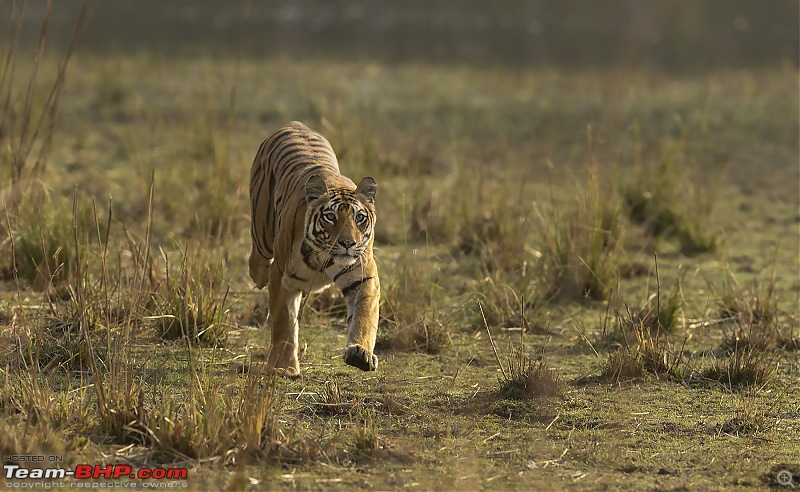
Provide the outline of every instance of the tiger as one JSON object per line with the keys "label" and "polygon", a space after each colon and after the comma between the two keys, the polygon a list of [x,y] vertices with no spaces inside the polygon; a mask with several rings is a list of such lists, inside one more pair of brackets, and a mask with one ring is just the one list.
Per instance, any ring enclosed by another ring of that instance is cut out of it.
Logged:
{"label": "tiger", "polygon": [[298,357],[298,335],[301,301],[310,294],[322,291],[334,284],[340,289],[346,302],[348,335],[343,354],[344,363],[365,371],[375,371],[379,361],[374,353],[379,317],[380,284],[373,249],[376,216],[375,201],[377,182],[371,177],[365,177],[357,184],[340,173],[337,159],[329,140],[300,122],[292,121],[263,141],[255,157],[250,173],[251,229],[251,250],[249,258],[249,275],[259,290],[268,285],[269,315],[271,338],[267,365],[270,371],[296,378],[301,374]]}

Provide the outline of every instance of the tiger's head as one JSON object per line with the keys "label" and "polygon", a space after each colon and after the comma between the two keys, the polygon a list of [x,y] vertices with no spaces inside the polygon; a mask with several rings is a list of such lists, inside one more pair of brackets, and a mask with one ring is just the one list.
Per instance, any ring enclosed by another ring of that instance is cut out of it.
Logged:
{"label": "tiger's head", "polygon": [[371,245],[374,234],[375,216],[374,200],[378,185],[372,177],[364,177],[355,190],[344,188],[329,188],[322,176],[314,175],[307,180],[305,187],[306,191],[307,209],[305,224],[305,240],[318,253],[338,264],[351,264],[358,260]]}

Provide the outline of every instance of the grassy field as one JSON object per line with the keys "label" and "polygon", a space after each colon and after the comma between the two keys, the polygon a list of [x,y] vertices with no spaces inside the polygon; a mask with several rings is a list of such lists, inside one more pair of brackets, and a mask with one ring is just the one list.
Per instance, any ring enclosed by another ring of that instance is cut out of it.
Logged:
{"label": "grassy field", "polygon": [[[71,62],[52,142],[25,129],[25,115],[48,115],[47,94],[56,79],[57,59],[43,59],[28,110],[23,98],[32,68],[19,60],[11,85],[19,96],[6,105],[0,141],[0,184],[20,179],[2,191],[6,206],[0,231],[0,444],[3,454],[64,454],[71,463],[126,463],[135,466],[189,466],[189,487],[201,490],[320,489],[719,489],[768,487],[782,468],[800,475],[799,182],[797,68],[723,71],[681,76],[645,71],[520,69],[435,65],[203,58],[177,59],[141,54],[110,57],[82,55]],[[363,373],[343,364],[344,302],[333,292],[311,297],[301,313],[302,380],[273,379],[260,372],[268,347],[264,292],[253,289],[246,272],[249,237],[248,172],[259,142],[289,120],[301,120],[329,137],[345,174],[356,180],[370,174],[379,182],[377,252],[383,293],[376,373]],[[50,146],[38,174],[34,164],[42,144]]]}

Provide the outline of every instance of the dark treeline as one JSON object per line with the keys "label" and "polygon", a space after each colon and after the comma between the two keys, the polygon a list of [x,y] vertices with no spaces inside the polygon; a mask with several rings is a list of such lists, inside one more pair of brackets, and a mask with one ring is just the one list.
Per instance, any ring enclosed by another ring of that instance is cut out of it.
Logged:
{"label": "dark treeline", "polygon": [[[183,1],[141,0],[102,0],[96,5],[83,49],[114,52],[145,51],[182,56],[199,53],[225,54],[236,53],[258,56],[369,58],[386,61],[420,61],[518,65],[550,65],[562,67],[640,66],[670,70],[692,70],[709,68],[798,64],[800,40],[798,32],[799,5],[796,0],[490,0],[439,1],[433,0],[275,0],[269,1],[205,0]],[[55,1],[53,35],[59,39],[67,36],[81,3]],[[26,15],[26,44],[32,41],[44,10],[45,0],[29,0]],[[7,18],[11,2],[6,2],[1,16]]]}

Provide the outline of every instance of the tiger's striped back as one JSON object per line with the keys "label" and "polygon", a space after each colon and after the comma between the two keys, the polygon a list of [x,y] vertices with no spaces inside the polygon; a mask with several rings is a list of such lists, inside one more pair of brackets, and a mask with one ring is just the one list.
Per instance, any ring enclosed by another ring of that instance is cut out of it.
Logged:
{"label": "tiger's striped back", "polygon": [[[278,211],[297,204],[290,203],[293,196],[300,194],[308,178],[315,174],[339,174],[338,162],[330,143],[323,136],[297,121],[292,121],[262,143],[251,168],[250,191],[252,214],[251,232],[253,249],[251,256],[251,266],[253,262],[252,255],[257,255],[256,263],[261,263],[268,267],[274,257],[274,241],[282,221]],[[253,277],[253,267],[250,275],[259,287],[266,285],[267,278],[260,279]]]}

